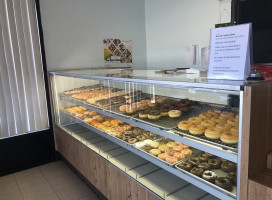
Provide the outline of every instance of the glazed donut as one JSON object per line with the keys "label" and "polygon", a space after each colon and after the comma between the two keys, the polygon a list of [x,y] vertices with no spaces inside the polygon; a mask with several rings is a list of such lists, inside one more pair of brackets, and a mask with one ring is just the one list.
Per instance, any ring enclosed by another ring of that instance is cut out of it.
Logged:
{"label": "glazed donut", "polygon": [[177,145],[173,147],[173,148],[174,151],[178,151],[179,152],[183,150],[183,147],[181,145]]}
{"label": "glazed donut", "polygon": [[191,117],[193,118],[189,118],[188,121],[194,124],[200,124],[203,120],[201,118],[197,117]]}
{"label": "glazed donut", "polygon": [[169,154],[169,156],[173,156],[174,154],[174,153],[178,152],[172,149],[169,149],[164,152]]}
{"label": "glazed donut", "polygon": [[201,163],[199,159],[196,157],[192,158],[187,162],[189,163],[194,167],[195,167]]}
{"label": "glazed donut", "polygon": [[128,143],[133,144],[137,142],[138,140],[135,138],[130,138],[129,140],[128,138]]}
{"label": "glazed donut", "polygon": [[226,120],[220,117],[212,117],[211,120],[217,123],[224,123]]}
{"label": "glazed donut", "polygon": [[161,151],[157,149],[152,149],[148,152],[151,154],[155,156],[159,156],[157,155],[161,154]]}
{"label": "glazed donut", "polygon": [[236,172],[229,172],[226,177],[227,178],[231,180],[232,184],[236,186],[237,184],[237,176]]}
{"label": "glazed donut", "polygon": [[180,168],[186,171],[190,171],[192,169],[192,165],[189,163],[181,163],[177,166]]}
{"label": "glazed donut", "polygon": [[233,119],[228,119],[227,122],[227,124],[234,126],[238,126],[239,124],[237,120],[236,122],[236,120],[232,118]]}
{"label": "glazed donut", "polygon": [[214,139],[219,139],[221,134],[223,133],[222,129],[216,128],[211,127],[211,128],[206,129],[205,131],[205,135],[207,138]]}
{"label": "glazed donut", "polygon": [[209,159],[208,162],[209,166],[210,164],[211,169],[219,169],[221,164],[221,160],[217,158],[213,159]]}
{"label": "glazed donut", "polygon": [[233,187],[232,184],[231,180],[227,178],[223,177],[219,177],[215,179],[215,185],[216,185],[228,191],[231,191]]}
{"label": "glazed donut", "polygon": [[199,168],[203,168],[204,171],[209,170],[210,170],[210,165],[206,162],[202,162],[204,163],[200,163],[200,164],[196,166]]}
{"label": "glazed donut", "polygon": [[208,182],[214,183],[215,182],[215,178],[217,177],[216,173],[212,171],[204,171],[203,175],[202,173],[202,178],[205,180],[210,181]]}
{"label": "glazed donut", "polygon": [[130,136],[126,136],[122,137],[122,140],[127,142],[130,138]]}
{"label": "glazed donut", "polygon": [[162,145],[159,145],[158,149],[162,152],[164,152],[170,148],[165,144],[160,144]]}
{"label": "glazed donut", "polygon": [[147,110],[139,112],[139,118],[143,118],[141,119],[145,118],[149,118],[148,117],[149,110]]}
{"label": "glazed donut", "polygon": [[238,134],[239,132],[238,126],[234,127],[233,126],[230,130],[230,132],[234,134]]}
{"label": "glazed donut", "polygon": [[170,110],[168,113],[169,117],[173,118],[177,118],[181,116],[182,112],[179,110]]}
{"label": "glazed donut", "polygon": [[120,106],[119,110],[122,112],[126,112],[127,106],[128,105],[123,105],[121,106]]}
{"label": "glazed donut", "polygon": [[159,147],[159,143],[154,141],[152,141],[149,145],[153,148],[155,149]]}
{"label": "glazed donut", "polygon": [[227,144],[237,144],[238,142],[238,134],[232,133],[222,133],[220,137],[221,141]]}
{"label": "glazed donut", "polygon": [[224,161],[221,165],[221,169],[225,172],[229,173],[230,172],[235,172],[237,167],[236,168],[236,164],[232,162],[228,161]]}
{"label": "glazed donut", "polygon": [[166,158],[166,162],[171,163],[169,164],[173,164],[179,161],[178,160],[177,158],[173,156],[170,156]]}
{"label": "glazed donut", "polygon": [[236,116],[235,113],[229,112],[222,112],[221,114],[220,112],[220,117],[233,118]]}
{"label": "glazed donut", "polygon": [[145,145],[140,148],[140,149],[146,152],[151,152],[149,151],[153,148],[148,145]]}
{"label": "glazed donut", "polygon": [[206,127],[206,128],[213,127],[217,124],[215,121],[211,120],[204,120],[206,121],[202,121],[201,124],[202,125]]}
{"label": "glazed donut", "polygon": [[96,122],[102,123],[106,120],[105,119],[101,117],[102,118],[95,119],[98,121]]}
{"label": "glazed donut", "polygon": [[215,126],[215,127],[222,130],[224,132],[230,131],[229,130],[233,127],[231,125],[224,123],[220,123]]}
{"label": "glazed donut", "polygon": [[189,131],[191,134],[196,135],[202,135],[204,132],[206,128],[204,127],[206,126],[200,125],[192,125],[191,127],[190,125]]}
{"label": "glazed donut", "polygon": [[184,149],[180,152],[182,153],[187,157],[191,156],[192,154],[192,150],[190,149]]}
{"label": "glazed donut", "polygon": [[146,139],[147,138],[143,135],[138,135],[137,138],[139,141],[142,141]]}
{"label": "glazed donut", "polygon": [[200,118],[204,120],[210,119],[214,116],[212,114],[208,113],[203,113],[199,115],[199,119]]}
{"label": "glazed donut", "polygon": [[179,121],[178,128],[181,130],[189,130],[189,129],[192,124],[191,122],[187,121],[181,121],[180,123]]}
{"label": "glazed donut", "polygon": [[208,113],[213,115],[215,117],[220,115],[221,111],[219,110],[213,109],[215,110],[209,110]]}
{"label": "glazed donut", "polygon": [[191,173],[199,177],[201,177],[204,172],[204,169],[203,168],[199,168],[195,167],[191,169],[190,172]]}
{"label": "glazed donut", "polygon": [[158,159],[159,158],[165,161],[168,156],[169,158],[169,154],[167,153],[162,153],[158,155]]}
{"label": "glazed donut", "polygon": [[166,145],[170,148],[174,148],[172,147],[176,146],[176,142],[168,142]]}
{"label": "glazed donut", "polygon": [[191,146],[187,145],[181,143],[181,144],[178,145],[182,146],[183,149],[189,149],[190,147]]}
{"label": "glazed donut", "polygon": [[132,107],[131,109],[127,109],[126,112],[127,114],[131,114],[131,115],[135,113],[136,113],[137,109],[137,108]]}
{"label": "glazed donut", "polygon": [[175,157],[179,160],[185,159],[186,157],[183,153],[179,152],[175,152],[177,153],[174,153],[174,157]]}

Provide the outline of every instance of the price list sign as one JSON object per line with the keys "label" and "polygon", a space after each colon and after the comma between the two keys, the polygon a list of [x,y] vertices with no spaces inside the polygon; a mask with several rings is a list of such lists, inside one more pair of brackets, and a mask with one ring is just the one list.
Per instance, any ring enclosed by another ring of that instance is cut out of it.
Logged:
{"label": "price list sign", "polygon": [[210,57],[208,73],[208,79],[216,79],[239,80],[245,80],[250,72],[251,62],[252,57],[251,54],[251,24],[241,24],[243,25],[229,26],[231,27],[216,28],[211,30],[211,36],[210,47],[211,45],[210,53]]}

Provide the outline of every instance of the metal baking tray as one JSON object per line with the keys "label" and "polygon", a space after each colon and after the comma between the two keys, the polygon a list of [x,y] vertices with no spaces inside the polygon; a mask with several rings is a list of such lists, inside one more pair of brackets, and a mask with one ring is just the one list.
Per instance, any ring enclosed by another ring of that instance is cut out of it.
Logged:
{"label": "metal baking tray", "polygon": [[213,140],[206,137],[205,136],[204,134],[200,135],[194,135],[192,134],[188,131],[181,130],[177,127],[171,130],[174,132],[182,136],[186,136],[186,137],[190,138],[207,143],[221,148],[224,150],[228,150],[237,153],[238,149],[238,144],[228,144],[224,143],[219,139],[217,139]]}
{"label": "metal baking tray", "polygon": [[[216,189],[234,198],[236,198],[237,191],[237,187],[233,185],[233,190],[231,192],[224,189],[214,184],[199,177],[189,172],[178,167],[179,164],[185,162],[190,159],[185,160],[182,160],[174,166],[180,171],[183,172],[183,173],[193,177],[194,178],[198,180],[203,182],[208,185],[215,188]],[[209,170],[215,172],[218,176],[219,177],[226,177],[227,173],[220,169],[213,169]],[[195,157],[201,154],[202,153],[198,153],[193,156],[191,156],[191,158]]]}
{"label": "metal baking tray", "polygon": [[[89,89],[87,88],[96,89],[101,87],[105,88],[109,88],[108,87],[101,84],[95,84],[97,85],[89,86],[84,86],[77,88],[69,90],[67,90],[61,93],[61,94],[65,95],[69,95],[68,94],[64,94],[64,92],[68,92],[76,90]],[[70,96],[74,95],[72,94],[70,95],[68,96]]]}
{"label": "metal baking tray", "polygon": [[[147,152],[142,150],[139,145],[140,143],[144,143],[144,141],[140,142],[139,141],[136,145],[136,143],[132,145],[134,147],[140,151],[145,153],[162,162],[169,166],[174,167],[176,164],[181,162],[182,161],[186,161],[191,158],[201,153],[202,152],[198,150],[193,148],[190,148],[193,152],[191,156],[188,157],[173,164],[171,164],[159,158],[158,157],[151,154]],[[154,141],[158,141],[161,139],[156,139],[158,140],[154,140]]]}
{"label": "metal baking tray", "polygon": [[[88,104],[92,106],[100,109],[104,109],[111,110],[112,105],[113,106],[117,106],[119,109],[119,106],[124,104],[125,102],[125,101],[121,103],[114,104],[110,104],[109,106],[102,107],[96,106],[98,105],[88,103],[86,100],[82,100],[71,97],[74,95],[63,94],[65,93],[60,93],[59,96],[60,99],[63,100],[73,101],[74,100],[78,101],[82,103]],[[139,98],[135,98],[133,102],[136,102],[147,98],[151,95],[147,93],[141,93],[140,95],[139,93]],[[115,89],[115,92],[120,91],[122,90],[120,89]],[[107,88],[106,86],[105,88]]]}
{"label": "metal baking tray", "polygon": [[139,118],[139,111],[132,115],[126,114],[127,113],[120,112],[119,107],[121,106],[115,105],[111,107],[111,112],[118,113],[116,114],[122,115],[125,117],[131,117],[143,123],[153,126],[157,127],[160,129],[164,130],[168,130],[173,129],[175,132],[174,128],[177,127],[177,126],[180,121],[189,119],[189,118],[197,116],[202,113],[206,112],[213,109],[217,109],[221,111],[230,111],[235,113],[239,113],[239,108],[230,107],[225,105],[207,103],[197,102],[196,105],[188,107],[191,109],[189,112],[183,112],[181,116],[177,118],[163,117],[160,118],[156,120],[153,120],[146,118],[145,119]]}

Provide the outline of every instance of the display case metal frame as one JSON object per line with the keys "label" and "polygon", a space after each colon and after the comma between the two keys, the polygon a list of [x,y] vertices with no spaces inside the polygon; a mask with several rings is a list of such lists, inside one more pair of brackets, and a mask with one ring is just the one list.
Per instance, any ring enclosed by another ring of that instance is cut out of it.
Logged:
{"label": "display case metal frame", "polygon": [[[131,82],[136,82],[146,84],[151,84],[162,85],[165,87],[180,88],[178,87],[186,88],[190,88],[208,91],[212,90],[220,92],[225,91],[230,94],[239,95],[240,97],[239,114],[240,112],[239,121],[239,136],[238,151],[237,155],[227,152],[223,151],[211,146],[204,143],[194,141],[189,138],[182,137],[170,131],[161,130],[156,127],[148,125],[132,118],[123,116],[117,113],[113,113],[108,110],[96,107],[74,99],[71,102],[75,103],[76,105],[83,106],[89,109],[93,110],[106,116],[112,117],[160,135],[189,145],[193,147],[221,157],[226,159],[237,163],[238,170],[237,181],[237,199],[243,199],[246,195],[246,190],[245,188],[247,184],[247,178],[248,168],[242,170],[242,165],[247,165],[248,159],[243,157],[242,150],[244,155],[245,153],[242,148],[247,149],[249,144],[248,145],[248,141],[244,141],[243,135],[246,131],[242,129],[250,129],[244,126],[249,126],[248,123],[243,122],[243,114],[249,112],[244,110],[246,105],[246,109],[250,106],[249,104],[243,105],[245,100],[244,95],[245,97],[244,91],[246,87],[250,88],[256,84],[261,84],[257,82],[249,82],[237,81],[231,82],[231,84],[227,81],[214,81],[203,83],[181,82],[170,81],[160,80],[147,80],[126,78],[112,77],[107,77],[99,75],[88,75],[80,74],[76,75],[65,72],[51,72],[51,75],[56,75],[70,77],[87,79],[104,81]],[[209,189],[211,188],[207,188],[212,194],[216,194],[216,192]],[[246,98],[251,98],[247,91]],[[185,180],[189,177],[183,177]],[[241,176],[245,176],[242,179]],[[247,162],[243,164],[242,162]],[[194,182],[195,180],[190,181]]]}

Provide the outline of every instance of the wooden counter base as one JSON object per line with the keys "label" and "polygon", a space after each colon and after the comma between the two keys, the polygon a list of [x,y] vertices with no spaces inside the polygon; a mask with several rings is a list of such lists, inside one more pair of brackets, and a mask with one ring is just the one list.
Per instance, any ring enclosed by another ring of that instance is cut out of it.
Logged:
{"label": "wooden counter base", "polygon": [[55,132],[57,148],[58,152],[68,161],[93,185],[106,197],[113,200],[159,200],[160,198],[155,195],[139,183],[132,179],[117,168],[88,148],[63,131],[63,130],[55,126]]}
{"label": "wooden counter base", "polygon": [[252,180],[249,180],[248,198],[248,200],[271,200],[272,198],[272,188],[267,187]]}

